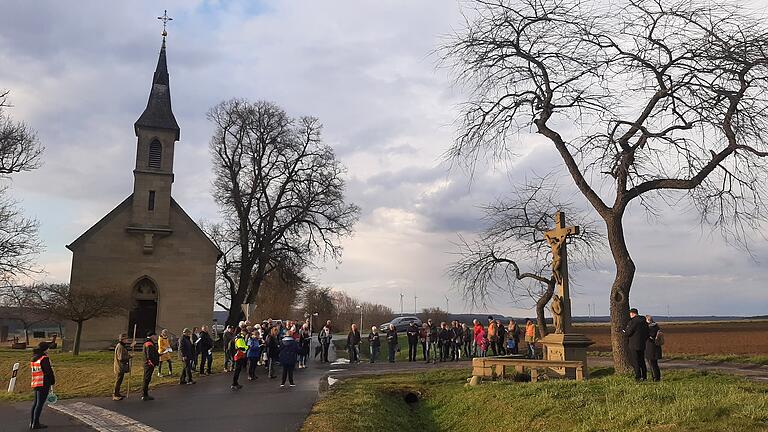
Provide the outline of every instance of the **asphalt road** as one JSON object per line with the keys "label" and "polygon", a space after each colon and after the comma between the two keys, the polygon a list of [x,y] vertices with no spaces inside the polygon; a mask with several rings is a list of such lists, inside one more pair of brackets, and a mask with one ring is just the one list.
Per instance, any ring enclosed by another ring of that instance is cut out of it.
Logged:
{"label": "asphalt road", "polygon": [[[198,384],[192,385],[164,386],[151,392],[156,400],[144,402],[133,391],[130,398],[122,401],[113,401],[109,397],[59,401],[57,405],[69,410],[88,423],[95,424],[93,428],[49,407],[45,408],[41,420],[52,431],[81,432],[100,430],[119,432],[148,431],[174,432],[179,431],[217,431],[234,432],[259,430],[270,431],[295,431],[300,428],[318,397],[320,382],[330,370],[340,367],[311,361],[308,368],[294,371],[296,387],[280,387],[280,368],[276,379],[269,379],[262,367],[257,370],[258,380],[248,382],[246,373],[241,374],[240,383],[244,387],[236,392],[230,389],[232,373],[225,373],[195,378]],[[28,430],[31,402],[0,405],[0,432],[15,432]]]}

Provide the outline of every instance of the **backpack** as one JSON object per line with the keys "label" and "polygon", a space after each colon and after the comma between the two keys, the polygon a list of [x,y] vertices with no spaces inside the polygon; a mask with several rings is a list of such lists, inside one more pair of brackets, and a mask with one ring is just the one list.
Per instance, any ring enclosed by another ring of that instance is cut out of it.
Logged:
{"label": "backpack", "polygon": [[664,345],[665,341],[664,337],[664,333],[660,330],[659,330],[654,340],[655,345],[660,347]]}

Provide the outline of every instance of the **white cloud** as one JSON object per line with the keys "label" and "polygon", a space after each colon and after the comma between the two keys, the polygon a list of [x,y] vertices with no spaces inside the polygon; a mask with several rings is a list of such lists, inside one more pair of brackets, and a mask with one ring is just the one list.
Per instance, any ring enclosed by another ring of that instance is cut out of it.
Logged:
{"label": "white cloud", "polygon": [[[451,309],[466,308],[444,275],[457,233],[478,230],[478,206],[504,193],[527,175],[562,169],[556,155],[540,137],[524,136],[525,146],[515,163],[479,171],[471,184],[467,174],[439,163],[454,136],[453,124],[461,98],[431,54],[442,36],[462,25],[458,2],[448,1],[236,1],[174,1],[163,4],[176,19],[171,23],[168,53],[174,111],[183,130],[176,150],[174,196],[195,219],[216,217],[216,208],[210,196],[209,125],[204,116],[209,107],[228,97],[274,100],[295,115],[314,115],[323,120],[325,137],[349,169],[348,196],[364,209],[355,237],[346,240],[343,264],[328,263],[318,280],[367,300],[382,302],[399,310],[399,292],[405,293],[407,311],[417,294],[419,307],[445,304],[443,295],[451,295]],[[39,218],[48,250],[41,258],[52,280],[68,280],[70,254],[64,247],[131,193],[135,145],[132,125],[145,106],[159,43],[156,2],[34,2],[4,1],[0,22],[0,88],[12,89],[13,116],[34,126],[47,149],[44,168],[14,177],[14,190],[29,214]],[[674,313],[758,314],[768,305],[761,283],[768,275],[761,267],[713,236],[701,235],[694,216],[671,209],[650,222],[635,208],[627,222],[627,237],[639,270],[631,300],[655,311],[669,302]],[[607,313],[607,295],[613,272],[608,256],[598,270],[578,274],[574,310],[586,314],[586,303],[597,303],[597,313]],[[524,305],[499,300],[490,311],[528,315]],[[761,247],[755,255],[763,260],[768,256],[768,248]],[[717,293],[728,291],[726,300]]]}

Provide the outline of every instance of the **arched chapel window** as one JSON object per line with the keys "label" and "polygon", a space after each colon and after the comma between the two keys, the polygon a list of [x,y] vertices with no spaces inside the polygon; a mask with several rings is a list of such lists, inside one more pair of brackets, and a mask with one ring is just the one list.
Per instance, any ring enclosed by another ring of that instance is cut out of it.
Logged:
{"label": "arched chapel window", "polygon": [[162,145],[157,139],[151,142],[149,149],[149,153],[148,164],[149,168],[161,169],[161,163]]}
{"label": "arched chapel window", "polygon": [[135,299],[140,300],[157,300],[157,289],[155,285],[152,281],[145,277],[138,282],[135,286],[134,291],[134,295]]}

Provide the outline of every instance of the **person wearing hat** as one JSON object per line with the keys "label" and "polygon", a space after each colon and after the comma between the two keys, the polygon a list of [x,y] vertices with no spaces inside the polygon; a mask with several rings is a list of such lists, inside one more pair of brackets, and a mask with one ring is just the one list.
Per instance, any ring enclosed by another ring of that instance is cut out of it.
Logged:
{"label": "person wearing hat", "polygon": [[40,423],[40,417],[51,388],[55,383],[55,376],[50,361],[47,354],[50,344],[46,342],[41,342],[33,351],[32,359],[30,364],[31,374],[31,386],[34,392],[34,402],[31,413],[30,429],[43,429],[48,427]]}
{"label": "person wearing hat", "polygon": [[180,359],[183,365],[183,368],[180,380],[180,384],[195,384],[192,377],[192,371],[194,368],[193,363],[194,351],[193,344],[191,340],[191,336],[192,332],[188,328],[184,328],[182,332],[182,336],[179,340],[178,344],[178,348]]}
{"label": "person wearing hat", "polygon": [[155,399],[150,396],[148,392],[154,369],[154,368],[160,364],[160,358],[156,344],[158,337],[154,330],[147,333],[147,341],[143,344],[144,364],[144,371],[142,391],[142,401],[149,401]]}
{"label": "person wearing hat", "polygon": [[628,311],[630,319],[626,327],[623,331],[628,339],[628,347],[636,381],[645,381],[647,378],[647,369],[645,361],[645,351],[646,341],[649,336],[649,328],[645,318],[639,315],[637,308],[633,308]]}
{"label": "person wearing hat", "polygon": [[120,393],[120,391],[125,374],[129,372],[130,368],[129,360],[132,357],[127,347],[128,341],[128,335],[124,333],[119,335],[118,342],[115,347],[113,367],[116,378],[115,385],[112,397],[113,400],[121,400],[126,397]]}

